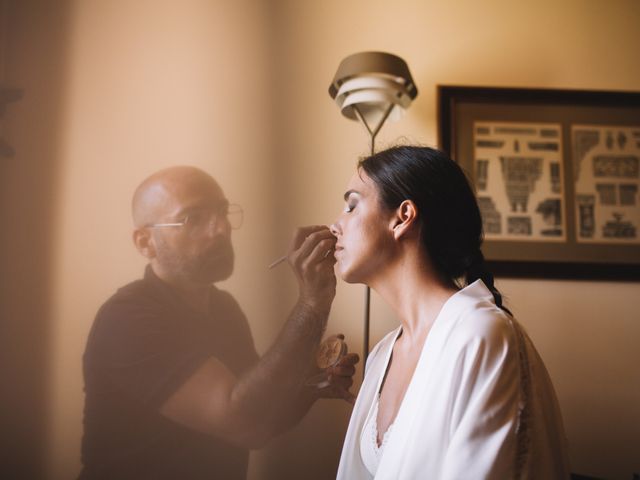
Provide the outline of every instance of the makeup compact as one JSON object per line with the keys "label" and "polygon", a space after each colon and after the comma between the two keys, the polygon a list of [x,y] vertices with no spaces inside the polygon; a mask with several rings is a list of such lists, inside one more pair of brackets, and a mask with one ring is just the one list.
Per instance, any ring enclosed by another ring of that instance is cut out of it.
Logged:
{"label": "makeup compact", "polygon": [[324,388],[330,385],[328,370],[339,362],[341,358],[345,356],[348,350],[347,344],[341,336],[333,335],[324,340],[319,346],[316,352],[315,358],[317,367],[323,371],[308,379],[304,384],[308,386],[314,386],[317,388]]}

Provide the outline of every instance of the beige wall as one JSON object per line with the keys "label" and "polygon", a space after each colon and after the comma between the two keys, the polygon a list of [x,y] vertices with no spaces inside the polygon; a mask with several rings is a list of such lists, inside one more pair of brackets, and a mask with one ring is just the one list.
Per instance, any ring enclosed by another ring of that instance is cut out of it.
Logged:
{"label": "beige wall", "polygon": [[1,84],[24,89],[24,99],[8,105],[1,121],[0,135],[18,152],[14,158],[0,158],[0,383],[0,478],[42,478],[44,471],[43,453],[46,447],[47,416],[51,405],[47,367],[52,358],[51,333],[54,327],[51,305],[53,284],[51,233],[55,226],[55,204],[61,156],[58,128],[64,109],[64,99],[61,94],[67,81],[65,48],[69,22],[65,0],[55,5],[39,4],[37,9],[17,8],[5,1],[0,3]]}
{"label": "beige wall", "polygon": [[[271,343],[296,292],[286,267],[268,273],[263,266],[282,253],[295,224],[331,222],[342,206],[341,195],[358,156],[367,152],[367,135],[362,126],[342,118],[326,90],[340,60],[352,52],[378,49],[397,53],[408,61],[420,93],[405,119],[382,129],[379,146],[403,136],[412,142],[436,143],[435,86],[440,84],[628,90],[639,90],[640,4],[636,1],[487,2],[325,0],[320,2],[250,0],[236,1],[79,0],[57,3],[55,11],[45,1],[11,2],[7,78],[25,89],[25,99],[9,109],[2,132],[19,153],[13,161],[2,160],[2,221],[23,220],[27,229],[3,230],[2,327],[3,377],[29,380],[7,397],[16,413],[36,412],[29,421],[12,420],[12,433],[28,427],[22,445],[38,466],[44,451],[44,477],[55,479],[72,477],[78,472],[83,394],[80,361],[88,329],[97,308],[118,286],[140,275],[143,264],[130,243],[129,198],[136,184],[151,171],[179,162],[197,165],[217,176],[230,198],[246,207],[246,224],[234,237],[239,259],[236,274],[226,284],[247,311],[260,352]],[[640,380],[633,366],[640,330],[636,309],[640,286],[636,283],[500,280],[498,284],[542,353],[558,390],[569,438],[574,471],[596,476],[627,479],[640,470]],[[330,478],[334,473],[350,409],[345,403],[321,402],[299,426],[251,457],[251,478]],[[359,348],[361,337],[362,287],[340,285],[328,330],[345,332],[350,346]],[[373,297],[373,339],[396,326],[392,313]]]}

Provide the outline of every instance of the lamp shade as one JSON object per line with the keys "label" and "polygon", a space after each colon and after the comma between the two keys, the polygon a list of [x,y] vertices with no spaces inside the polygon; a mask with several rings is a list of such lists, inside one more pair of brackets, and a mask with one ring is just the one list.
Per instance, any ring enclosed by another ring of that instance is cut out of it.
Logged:
{"label": "lamp shade", "polygon": [[393,54],[382,52],[360,52],[346,57],[340,64],[329,89],[330,95],[336,102],[345,117],[355,120],[360,119],[358,113],[362,116],[362,120],[369,125],[379,124],[387,117],[396,120],[400,118],[405,109],[407,109],[418,92],[406,63],[403,59]]}

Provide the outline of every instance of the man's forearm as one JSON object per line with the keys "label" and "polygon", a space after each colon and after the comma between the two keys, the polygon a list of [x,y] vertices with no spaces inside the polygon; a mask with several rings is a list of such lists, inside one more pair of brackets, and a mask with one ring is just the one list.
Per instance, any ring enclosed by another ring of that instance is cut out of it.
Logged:
{"label": "man's forearm", "polygon": [[278,435],[292,428],[300,422],[309,411],[312,406],[320,397],[314,386],[301,386],[294,395],[278,408],[277,412],[274,412],[269,430],[272,436]]}
{"label": "man's forearm", "polygon": [[[233,390],[231,400],[235,410],[246,419],[264,436],[269,437],[285,429],[290,424],[297,422],[308,410],[315,399],[310,393],[304,391],[304,383],[311,371],[314,354],[325,331],[330,305],[312,305],[303,301],[298,301],[291,312],[287,321],[274,344],[253,368],[239,378]],[[289,404],[294,410],[283,416],[281,408]]]}

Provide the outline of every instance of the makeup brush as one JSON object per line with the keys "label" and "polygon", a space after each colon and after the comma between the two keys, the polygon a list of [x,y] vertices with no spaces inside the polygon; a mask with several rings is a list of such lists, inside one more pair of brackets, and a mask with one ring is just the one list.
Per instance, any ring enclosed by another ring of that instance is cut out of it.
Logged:
{"label": "makeup brush", "polygon": [[289,255],[284,255],[282,256],[271,263],[268,267],[268,269],[271,269],[275,267],[286,260],[288,256]]}
{"label": "makeup brush", "polygon": [[[288,258],[288,255],[283,255],[271,263],[268,267],[268,269],[271,269],[277,266]],[[327,258],[329,255],[333,250],[333,248],[330,249],[326,251],[323,257],[323,258]]]}

